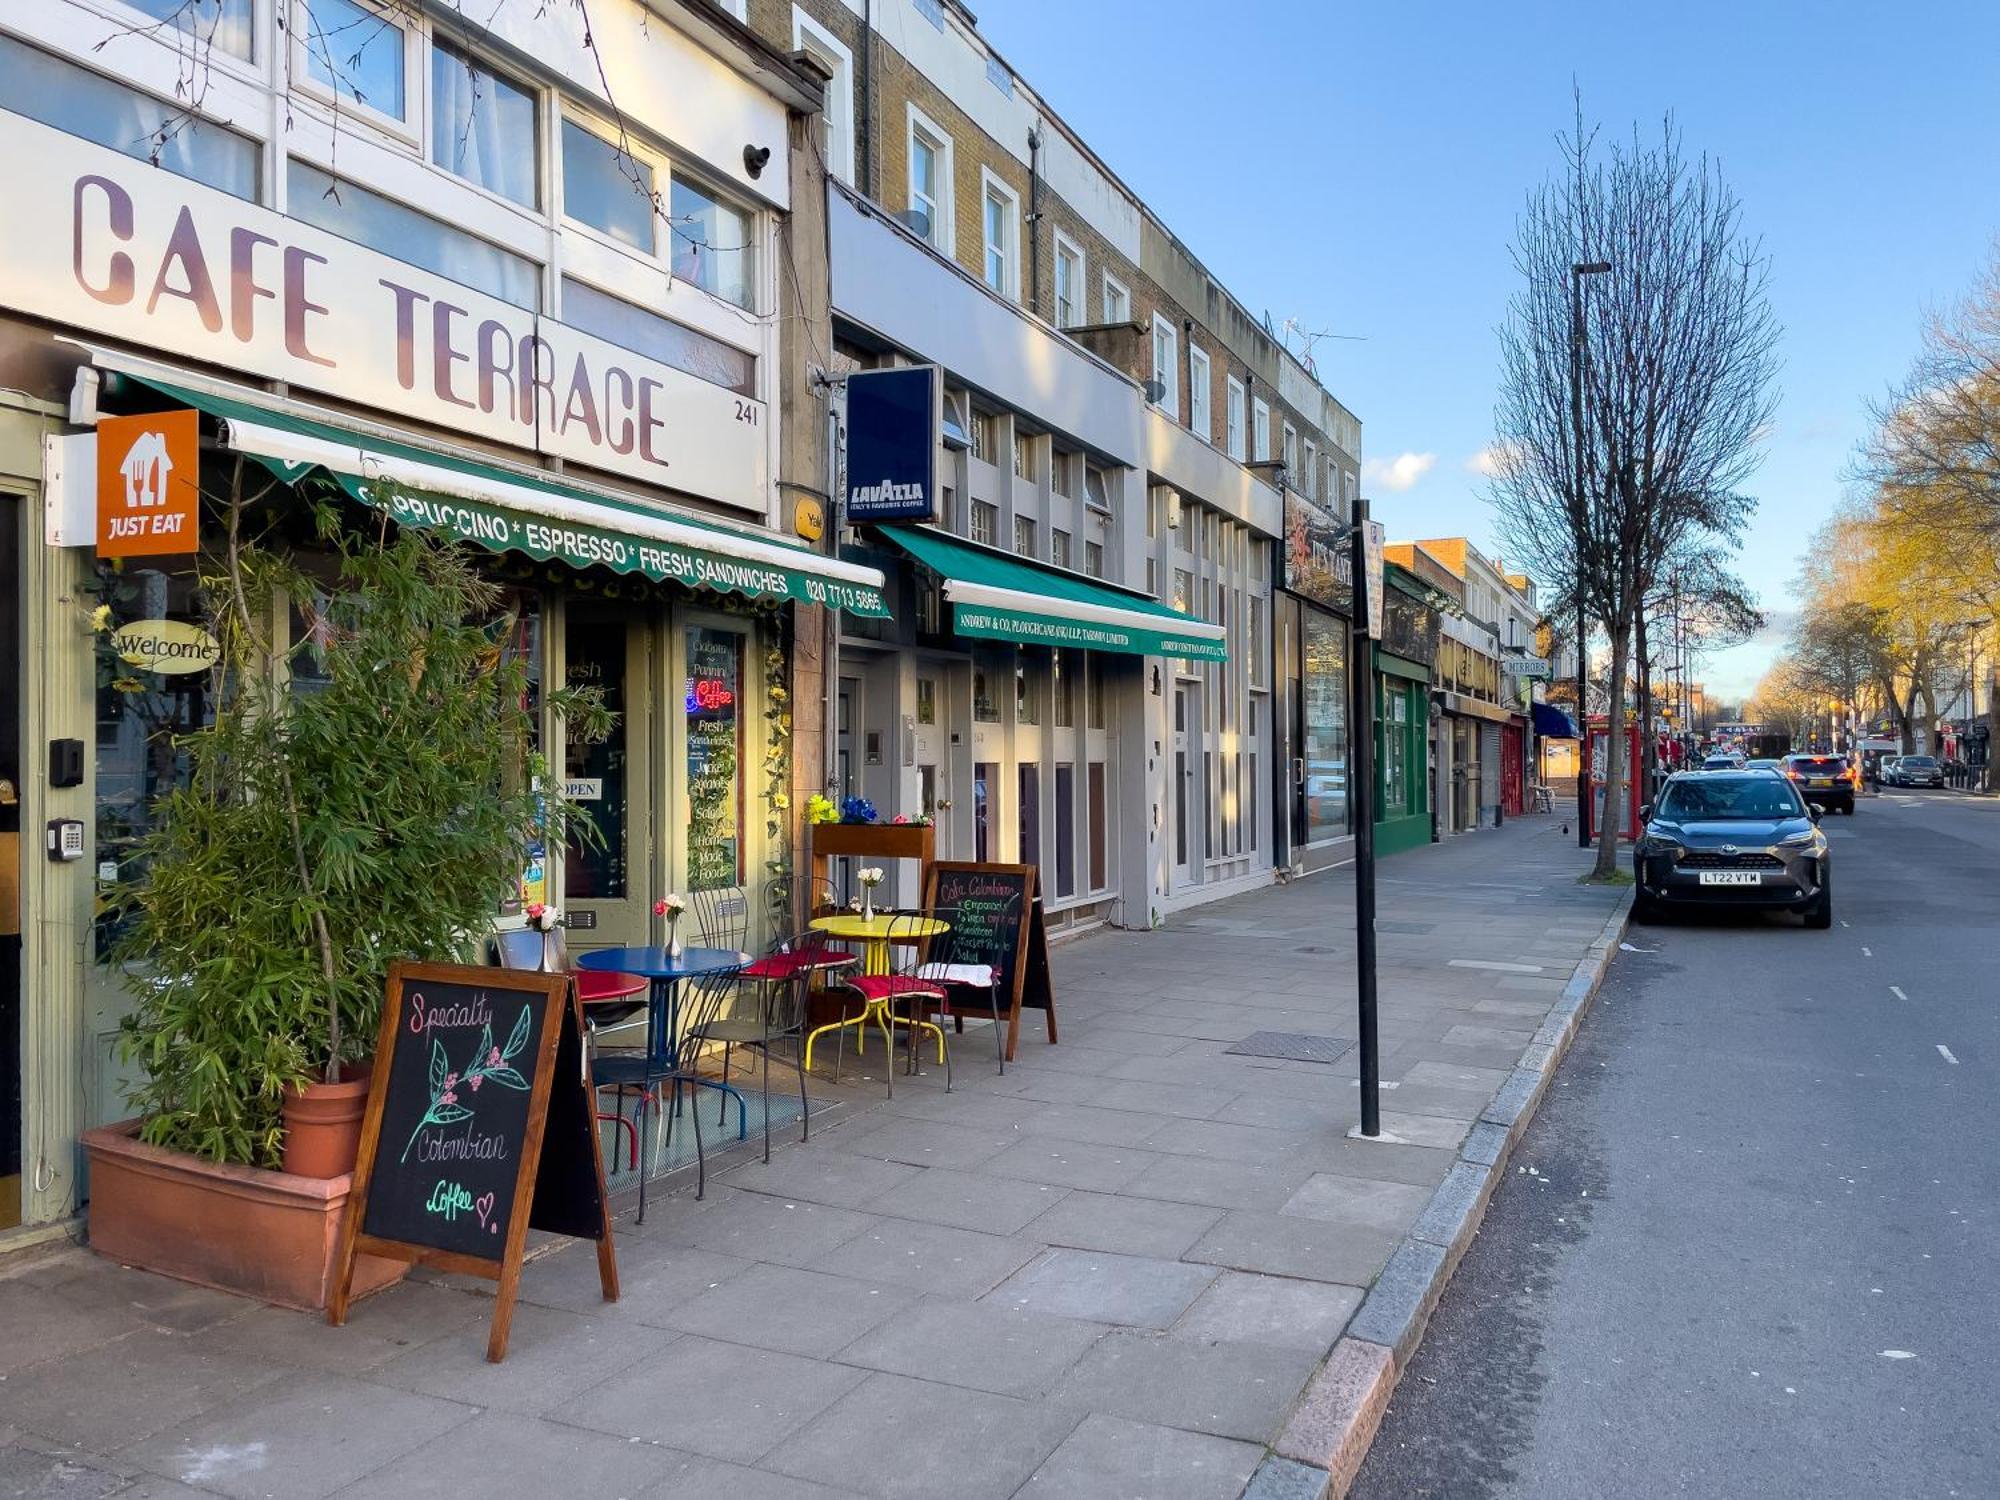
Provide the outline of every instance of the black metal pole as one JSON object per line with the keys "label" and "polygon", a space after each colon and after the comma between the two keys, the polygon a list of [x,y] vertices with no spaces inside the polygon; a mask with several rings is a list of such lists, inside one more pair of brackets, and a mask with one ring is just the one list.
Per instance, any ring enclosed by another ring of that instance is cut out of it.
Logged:
{"label": "black metal pole", "polygon": [[1375,674],[1372,650],[1366,540],[1367,501],[1356,499],[1350,541],[1354,646],[1350,662],[1353,811],[1355,822],[1355,886],[1357,1026],[1359,1056],[1360,1130],[1364,1137],[1380,1136],[1380,1079],[1376,973],[1374,803]]}

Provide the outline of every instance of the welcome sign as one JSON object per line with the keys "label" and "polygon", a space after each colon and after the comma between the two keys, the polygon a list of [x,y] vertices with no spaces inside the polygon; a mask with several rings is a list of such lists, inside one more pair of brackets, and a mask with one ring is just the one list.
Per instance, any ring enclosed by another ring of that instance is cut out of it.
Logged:
{"label": "welcome sign", "polygon": [[256,205],[11,113],[0,111],[0,155],[10,162],[8,212],[0,217],[0,302],[30,314],[397,413],[402,416],[764,513],[768,502],[767,406],[578,330]]}

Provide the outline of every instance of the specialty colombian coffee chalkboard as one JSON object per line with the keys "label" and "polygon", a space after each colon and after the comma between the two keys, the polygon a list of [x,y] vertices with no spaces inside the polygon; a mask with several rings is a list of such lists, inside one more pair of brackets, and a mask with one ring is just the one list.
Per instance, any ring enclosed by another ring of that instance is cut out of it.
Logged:
{"label": "specialty colombian coffee chalkboard", "polygon": [[932,863],[927,884],[926,909],[952,922],[949,952],[954,963],[991,965],[1008,1009],[1007,1059],[1014,1058],[1022,1009],[1043,1010],[1050,1044],[1057,1041],[1054,1002],[1042,910],[1036,895],[1037,866],[940,861]]}
{"label": "specialty colombian coffee chalkboard", "polygon": [[338,1325],[345,1316],[353,1256],[361,1250],[493,1278],[501,1283],[488,1358],[503,1357],[527,1228],[532,1227],[599,1240],[601,1281],[608,1301],[617,1297],[600,1148],[589,1103],[580,1009],[567,974],[399,962],[392,970],[329,1319]]}

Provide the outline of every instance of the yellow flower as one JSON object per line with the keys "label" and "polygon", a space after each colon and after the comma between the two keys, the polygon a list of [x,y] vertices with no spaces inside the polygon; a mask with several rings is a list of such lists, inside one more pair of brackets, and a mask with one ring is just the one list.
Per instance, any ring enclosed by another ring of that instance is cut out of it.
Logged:
{"label": "yellow flower", "polygon": [[774,685],[768,689],[768,695],[772,702],[779,703],[786,701],[788,695],[783,687]]}
{"label": "yellow flower", "polygon": [[786,793],[780,792],[771,795],[771,804],[774,808],[782,811],[788,809],[791,805],[789,797]]}
{"label": "yellow flower", "polygon": [[106,631],[111,627],[112,619],[112,607],[107,603],[98,605],[90,614],[90,624],[93,631],[100,632]]}

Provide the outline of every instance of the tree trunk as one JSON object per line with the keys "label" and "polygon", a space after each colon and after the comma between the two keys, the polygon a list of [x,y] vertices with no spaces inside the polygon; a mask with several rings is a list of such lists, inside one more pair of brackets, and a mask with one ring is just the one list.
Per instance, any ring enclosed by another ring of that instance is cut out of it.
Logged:
{"label": "tree trunk", "polygon": [[1608,622],[1611,647],[1605,766],[1605,798],[1598,834],[1597,856],[1593,872],[1594,879],[1609,880],[1617,873],[1620,825],[1620,790],[1625,771],[1624,705],[1627,682],[1627,658],[1631,632],[1630,621]]}

